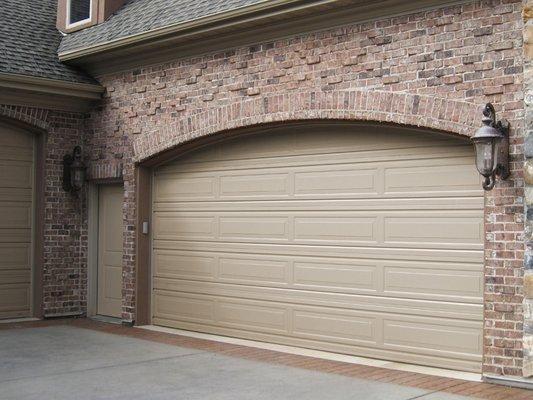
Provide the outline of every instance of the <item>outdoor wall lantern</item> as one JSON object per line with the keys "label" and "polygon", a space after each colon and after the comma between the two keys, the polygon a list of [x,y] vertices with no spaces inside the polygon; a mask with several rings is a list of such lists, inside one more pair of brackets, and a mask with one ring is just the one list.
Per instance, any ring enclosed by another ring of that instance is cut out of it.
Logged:
{"label": "outdoor wall lantern", "polygon": [[70,154],[65,155],[63,159],[63,189],[68,192],[77,192],[82,189],[85,182],[86,167],[82,160],[82,152],[80,146],[76,146],[73,151],[72,155]]}
{"label": "outdoor wall lantern", "polygon": [[507,120],[496,121],[495,109],[491,103],[487,103],[483,111],[483,125],[475,134],[471,139],[474,145],[476,156],[476,166],[480,174],[485,178],[482,186],[484,190],[492,190],[495,184],[496,175],[503,180],[507,179],[509,175],[508,155],[509,153],[509,124]]}

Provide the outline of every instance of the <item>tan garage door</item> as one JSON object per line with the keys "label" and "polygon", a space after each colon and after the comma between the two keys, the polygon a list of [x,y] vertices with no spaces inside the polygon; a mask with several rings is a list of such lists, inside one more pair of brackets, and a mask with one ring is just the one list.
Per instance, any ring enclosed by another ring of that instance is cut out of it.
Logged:
{"label": "tan garage door", "polygon": [[480,371],[482,336],[483,195],[470,143],[448,136],[374,126],[320,126],[277,129],[201,149],[156,170],[153,188],[153,324],[364,356],[474,371]]}
{"label": "tan garage door", "polygon": [[31,286],[32,244],[33,194],[34,177],[33,156],[33,135],[27,132],[4,125],[0,122],[0,318],[24,317],[30,315]]}

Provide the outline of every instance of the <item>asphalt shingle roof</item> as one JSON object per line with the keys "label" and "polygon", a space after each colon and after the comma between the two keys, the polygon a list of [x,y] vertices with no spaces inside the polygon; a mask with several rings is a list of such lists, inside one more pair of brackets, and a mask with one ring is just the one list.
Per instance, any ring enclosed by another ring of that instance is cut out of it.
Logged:
{"label": "asphalt shingle roof", "polygon": [[113,15],[107,19],[104,23],[69,34],[62,40],[59,51],[61,53],[92,46],[114,40],[160,28],[193,20],[212,15],[217,14],[260,3],[268,2],[270,0],[129,0]]}
{"label": "asphalt shingle roof", "polygon": [[74,68],[61,63],[58,58],[57,51],[62,36],[56,28],[56,20],[57,0],[0,0],[0,73],[7,73],[81,83],[96,83],[94,79]]}

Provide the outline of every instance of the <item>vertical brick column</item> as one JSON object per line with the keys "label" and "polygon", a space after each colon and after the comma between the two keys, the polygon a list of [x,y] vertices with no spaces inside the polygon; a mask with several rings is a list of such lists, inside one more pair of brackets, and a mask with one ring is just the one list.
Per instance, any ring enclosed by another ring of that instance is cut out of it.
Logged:
{"label": "vertical brick column", "polygon": [[525,192],[526,204],[526,223],[525,236],[526,246],[524,280],[524,334],[523,338],[524,348],[524,356],[523,373],[524,377],[533,377],[533,0],[525,0],[523,12],[524,22],[524,65],[525,113],[525,144],[524,151],[526,159],[524,167]]}

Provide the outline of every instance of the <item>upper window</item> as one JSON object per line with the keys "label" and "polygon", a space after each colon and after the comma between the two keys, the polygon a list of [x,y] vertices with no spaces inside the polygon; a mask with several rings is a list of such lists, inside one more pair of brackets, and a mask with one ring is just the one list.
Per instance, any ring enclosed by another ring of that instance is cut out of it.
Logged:
{"label": "upper window", "polygon": [[92,0],[68,0],[67,5],[67,26],[71,26],[76,25],[90,21],[92,16]]}

